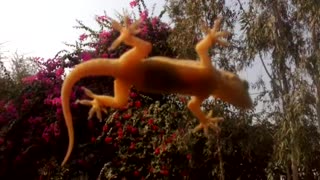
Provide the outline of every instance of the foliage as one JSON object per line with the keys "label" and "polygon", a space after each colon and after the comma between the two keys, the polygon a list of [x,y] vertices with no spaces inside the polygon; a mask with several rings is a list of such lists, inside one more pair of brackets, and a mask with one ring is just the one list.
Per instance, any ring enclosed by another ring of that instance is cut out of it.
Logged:
{"label": "foliage", "polygon": [[[273,163],[289,178],[297,179],[306,176],[307,179],[314,178],[314,174],[320,170],[318,165],[313,163],[312,157],[319,157],[317,149],[319,145],[319,141],[313,141],[308,131],[313,132],[315,137],[319,137],[319,132],[313,130],[318,125],[314,122],[319,122],[319,94],[320,90],[318,80],[320,75],[317,71],[318,61],[319,44],[314,42],[319,32],[314,29],[319,23],[315,23],[319,18],[319,11],[313,9],[320,6],[314,1],[286,1],[278,0],[276,1],[249,1],[249,8],[241,7],[242,12],[240,17],[241,27],[245,34],[244,43],[247,50],[242,52],[250,59],[258,58],[264,66],[267,73],[270,79],[270,85],[272,89],[265,95],[264,100],[269,105],[271,114],[267,115],[274,120],[277,128],[275,133],[274,156]],[[267,68],[265,61],[270,58],[270,68]],[[311,36],[304,36],[310,32]]]}
{"label": "foliage", "polygon": [[[25,77],[30,75],[34,73],[37,67],[36,68],[35,64],[30,60],[31,59],[19,54],[15,52],[12,57],[7,57],[3,56],[2,57],[0,53],[0,85],[1,83],[0,92],[0,100],[6,101],[20,94],[20,92],[22,85],[22,79]],[[10,67],[4,65],[6,63],[10,65]]]}

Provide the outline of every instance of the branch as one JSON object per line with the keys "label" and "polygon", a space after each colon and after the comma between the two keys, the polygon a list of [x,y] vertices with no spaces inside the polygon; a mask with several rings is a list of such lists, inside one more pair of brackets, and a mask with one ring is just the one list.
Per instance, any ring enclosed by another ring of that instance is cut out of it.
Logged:
{"label": "branch", "polygon": [[259,52],[259,57],[262,64],[267,74],[272,81],[273,78],[267,69],[261,54],[261,52]]}
{"label": "branch", "polygon": [[243,7],[241,2],[239,1],[241,0],[237,0],[239,4],[240,8],[240,10],[242,10],[245,14],[245,11]]}

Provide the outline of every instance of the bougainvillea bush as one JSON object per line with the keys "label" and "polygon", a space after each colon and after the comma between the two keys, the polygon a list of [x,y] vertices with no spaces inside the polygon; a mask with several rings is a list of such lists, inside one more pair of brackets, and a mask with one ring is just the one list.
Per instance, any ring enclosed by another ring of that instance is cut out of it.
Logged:
{"label": "bougainvillea bush", "polygon": [[[75,50],[71,52],[61,52],[51,59],[33,58],[40,70],[35,75],[24,78],[24,85],[21,95],[9,101],[1,101],[0,114],[1,125],[0,140],[0,153],[1,166],[0,175],[5,178],[38,177],[44,178],[53,176],[74,177],[85,171],[91,177],[99,173],[106,162],[114,161],[118,147],[124,148],[129,138],[128,133],[131,126],[118,122],[114,124],[105,124],[105,122],[98,122],[95,118],[87,120],[88,108],[76,105],[74,100],[85,98],[80,87],[84,85],[97,93],[113,95],[113,78],[106,77],[85,78],[74,87],[71,97],[71,103],[76,136],[76,146],[68,165],[63,170],[58,167],[66,151],[67,143],[67,133],[62,114],[60,91],[63,80],[68,70],[77,64],[97,57],[108,58],[116,58],[131,47],[121,45],[116,51],[107,51],[112,42],[119,34],[110,27],[110,19],[106,15],[96,17],[96,22],[102,27],[98,30],[91,29],[80,22],[78,27],[86,32],[80,36],[76,45],[71,45]],[[142,10],[144,3],[135,2],[134,6],[139,8],[139,15],[142,20],[140,37],[150,41],[154,44],[153,55],[161,55],[174,56],[173,52],[166,44],[166,39],[171,30],[167,24],[160,21],[161,16],[149,17],[147,9]],[[141,99],[130,103],[126,109],[121,110],[117,116],[127,120],[132,119],[131,112],[146,106],[145,101]],[[141,129],[136,125],[132,126],[132,135],[139,136]],[[130,101],[141,96],[138,92],[132,92]],[[155,99],[162,100],[163,95],[150,95]],[[129,143],[132,152],[135,141]],[[156,132],[156,125],[152,125],[151,130]],[[117,128],[117,136],[112,132]],[[151,117],[147,120],[151,125]],[[110,110],[109,116],[115,110]],[[127,140],[122,142],[121,137]],[[111,121],[115,123],[116,117]]]}
{"label": "bougainvillea bush", "polygon": [[[95,58],[117,58],[130,47],[122,45],[112,52],[107,49],[119,34],[111,28],[108,15],[97,16],[96,21],[101,26],[99,30],[91,29],[80,22],[76,28],[84,31],[75,45],[67,44],[74,48],[73,52],[61,51],[53,59],[33,58],[40,70],[35,74],[24,78],[24,86],[19,96],[9,101],[0,101],[0,179],[69,179],[73,178],[96,179],[177,179],[218,178],[227,174],[230,179],[243,176],[244,169],[252,174],[263,170],[267,165],[270,153],[262,153],[251,146],[246,146],[249,136],[250,127],[244,123],[233,124],[234,119],[243,122],[237,118],[238,112],[227,111],[228,107],[215,113],[226,117],[226,122],[223,126],[228,130],[223,130],[220,137],[211,137],[209,141],[200,133],[194,134],[189,131],[199,122],[190,113],[186,106],[188,98],[183,96],[171,95],[158,95],[139,92],[132,88],[127,106],[120,109],[109,109],[102,122],[95,118],[87,119],[89,107],[74,104],[76,100],[86,98],[81,88],[83,85],[98,94],[113,95],[113,77],[90,77],[83,79],[75,85],[71,97],[71,104],[75,133],[75,146],[66,167],[59,167],[66,153],[68,142],[68,136],[62,113],[60,91],[63,80],[70,69],[79,63]],[[133,1],[129,4],[134,8],[138,8],[138,18],[142,19],[141,32],[138,36],[153,43],[153,50],[151,55],[159,55],[173,57],[177,56],[167,43],[167,39],[173,30],[165,23],[161,21],[161,15],[151,17],[143,1]],[[261,124],[260,131],[254,136],[250,137],[252,142],[266,142],[263,144],[271,144],[268,138],[269,126]],[[212,102],[205,106],[208,111]],[[222,114],[218,112],[228,112]]]}

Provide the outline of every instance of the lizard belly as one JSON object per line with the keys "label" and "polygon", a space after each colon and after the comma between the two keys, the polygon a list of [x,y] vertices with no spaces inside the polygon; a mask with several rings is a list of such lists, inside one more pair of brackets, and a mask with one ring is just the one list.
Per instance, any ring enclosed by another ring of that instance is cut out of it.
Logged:
{"label": "lizard belly", "polygon": [[177,64],[166,63],[149,60],[145,60],[140,66],[139,70],[136,72],[141,79],[134,84],[136,88],[142,91],[153,93],[177,93],[189,95],[197,95],[199,94],[204,95],[208,95],[212,93],[215,83],[209,81],[213,81],[212,76],[207,74],[203,69],[197,67],[192,67],[190,66],[186,67],[181,64],[181,66],[177,66]]}

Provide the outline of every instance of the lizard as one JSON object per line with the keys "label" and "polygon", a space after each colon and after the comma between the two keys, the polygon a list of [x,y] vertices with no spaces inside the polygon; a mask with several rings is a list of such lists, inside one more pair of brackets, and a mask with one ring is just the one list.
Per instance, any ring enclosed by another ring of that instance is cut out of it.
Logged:
{"label": "lizard", "polygon": [[193,133],[202,130],[207,137],[209,128],[219,131],[219,122],[223,121],[223,117],[211,117],[210,112],[207,116],[201,109],[201,105],[204,100],[211,96],[233,105],[242,109],[250,109],[253,105],[251,98],[248,91],[249,85],[247,81],[240,78],[237,74],[228,71],[217,69],[212,63],[208,51],[212,45],[217,44],[228,47],[229,43],[224,39],[231,34],[227,31],[219,31],[222,17],[216,19],[212,28],[205,26],[204,30],[206,34],[201,41],[196,44],[195,50],[200,60],[180,59],[159,56],[149,57],[148,56],[152,49],[152,44],[136,36],[140,31],[139,26],[141,19],[129,24],[129,17],[124,17],[124,25],[114,20],[111,21],[112,27],[121,33],[117,39],[113,41],[109,49],[113,50],[122,43],[127,45],[132,48],[125,52],[117,59],[111,59],[97,58],[77,64],[72,71],[67,75],[63,82],[61,90],[61,96],[63,113],[66,125],[68,131],[69,141],[67,152],[61,166],[65,165],[71,155],[74,144],[74,132],[71,112],[70,109],[70,95],[74,84],[82,78],[92,76],[110,76],[114,77],[114,96],[100,95],[95,94],[87,88],[83,87],[84,92],[91,100],[85,99],[75,101],[83,105],[91,106],[88,115],[88,120],[95,115],[101,122],[101,112],[107,112],[106,107],[119,108],[123,107],[128,103],[130,87],[134,86],[139,91],[151,93],[176,93],[191,96],[187,106],[194,116],[199,120],[199,124],[193,129]]}

